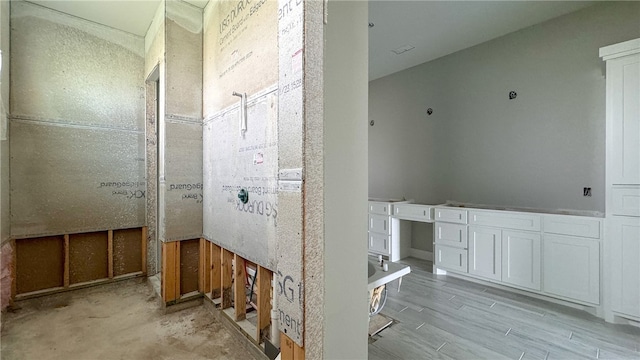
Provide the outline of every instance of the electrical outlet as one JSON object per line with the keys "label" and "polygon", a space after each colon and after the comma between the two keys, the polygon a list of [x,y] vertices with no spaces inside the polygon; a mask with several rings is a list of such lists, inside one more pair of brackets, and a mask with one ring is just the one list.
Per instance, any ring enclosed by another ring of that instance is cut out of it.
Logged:
{"label": "electrical outlet", "polygon": [[591,197],[592,196],[592,192],[591,187],[584,187],[583,190],[583,196],[587,197]]}

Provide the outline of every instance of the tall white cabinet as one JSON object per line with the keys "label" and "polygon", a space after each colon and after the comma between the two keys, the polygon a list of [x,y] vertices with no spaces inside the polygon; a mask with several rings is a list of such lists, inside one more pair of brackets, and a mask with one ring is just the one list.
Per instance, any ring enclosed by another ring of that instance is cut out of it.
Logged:
{"label": "tall white cabinet", "polygon": [[614,315],[633,320],[640,321],[640,38],[606,47],[600,49],[600,55],[606,62],[606,218],[606,242],[605,249],[608,260],[605,269],[608,273],[610,282],[610,309]]}

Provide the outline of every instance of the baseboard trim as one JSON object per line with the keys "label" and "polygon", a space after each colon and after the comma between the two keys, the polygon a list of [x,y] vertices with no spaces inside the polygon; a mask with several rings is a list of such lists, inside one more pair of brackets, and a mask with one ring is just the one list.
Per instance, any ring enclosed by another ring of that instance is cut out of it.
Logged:
{"label": "baseboard trim", "polygon": [[428,251],[412,248],[411,247],[409,252],[410,256],[416,258],[429,261],[433,261],[433,253]]}

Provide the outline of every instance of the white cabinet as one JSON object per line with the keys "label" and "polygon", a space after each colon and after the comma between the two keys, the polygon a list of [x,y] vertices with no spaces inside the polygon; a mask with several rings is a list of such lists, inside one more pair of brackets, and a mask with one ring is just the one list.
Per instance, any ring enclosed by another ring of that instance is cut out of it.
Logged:
{"label": "white cabinet", "polygon": [[[488,209],[478,209],[467,206],[463,209],[446,206],[436,206],[434,211],[436,222],[434,226],[435,267],[512,287],[590,306],[600,305],[600,255],[603,230],[603,219],[594,217],[559,214],[548,214]],[[628,258],[629,265],[623,266],[632,268],[636,277],[625,281],[637,280],[640,267],[632,264],[633,259],[640,258],[640,245]],[[620,295],[632,299],[640,292],[640,281],[636,281],[634,287]]]}
{"label": "white cabinet", "polygon": [[640,318],[640,260],[640,218],[628,217],[629,218],[620,217],[611,221],[611,234],[614,239],[611,248],[612,258],[616,260],[611,262],[612,272],[611,280],[612,282],[612,310],[618,313]]}
{"label": "white cabinet", "polygon": [[496,280],[501,280],[501,260],[502,254],[501,250],[502,246],[502,231],[498,229],[475,226],[469,226],[469,246],[468,250],[469,258],[469,273],[474,275]]}
{"label": "white cabinet", "polygon": [[599,304],[600,284],[599,276],[600,262],[599,241],[590,239],[549,234],[545,234],[543,239],[544,263],[544,293],[550,294],[595,304]]}
{"label": "white cabinet", "polygon": [[616,315],[640,321],[640,38],[601,48],[600,55],[606,62],[606,208],[605,277],[611,284],[608,298],[610,302],[610,310]]}
{"label": "white cabinet", "polygon": [[502,232],[502,272],[501,276],[502,282],[530,289],[537,290],[541,290],[541,239],[539,233],[516,231],[508,231],[506,230]]}
{"label": "white cabinet", "polygon": [[521,231],[503,230],[496,228],[469,226],[469,274],[489,279],[500,281],[504,284],[535,290],[540,290],[541,259],[541,241],[539,233]]}
{"label": "white cabinet", "polygon": [[405,224],[401,223],[396,219],[392,218],[394,206],[407,203],[401,202],[369,201],[368,208],[369,212],[368,233],[368,252],[375,255],[383,255],[393,262],[397,261],[404,257],[408,256],[411,238],[411,228],[409,223]]}
{"label": "white cabinet", "polygon": [[434,217],[436,221],[434,225],[434,247],[435,267],[462,273],[467,273],[468,269],[468,235],[466,221],[467,223],[467,210],[455,209],[444,207],[436,207],[434,210]]}
{"label": "white cabinet", "polygon": [[391,252],[391,216],[392,203],[386,202],[370,201],[368,205],[369,214],[368,221],[368,249],[369,253],[386,256],[390,256]]}

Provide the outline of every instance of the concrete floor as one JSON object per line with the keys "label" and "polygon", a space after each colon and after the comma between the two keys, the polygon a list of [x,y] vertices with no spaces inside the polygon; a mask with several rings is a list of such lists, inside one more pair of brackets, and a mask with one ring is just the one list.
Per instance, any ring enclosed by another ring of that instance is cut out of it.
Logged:
{"label": "concrete floor", "polygon": [[145,279],[140,278],[116,283],[18,302],[18,309],[3,315],[3,326],[1,334],[1,356],[2,360],[23,359],[231,359],[256,359],[203,305],[165,315],[156,297]]}

